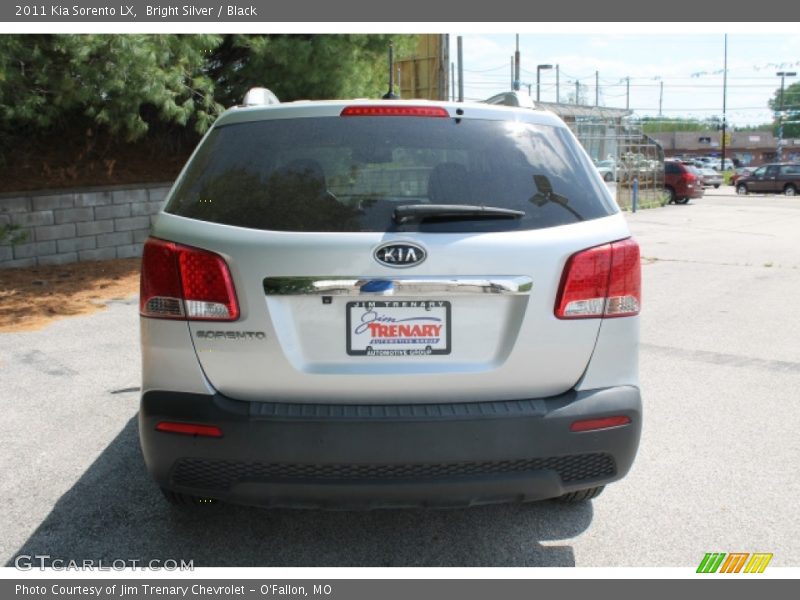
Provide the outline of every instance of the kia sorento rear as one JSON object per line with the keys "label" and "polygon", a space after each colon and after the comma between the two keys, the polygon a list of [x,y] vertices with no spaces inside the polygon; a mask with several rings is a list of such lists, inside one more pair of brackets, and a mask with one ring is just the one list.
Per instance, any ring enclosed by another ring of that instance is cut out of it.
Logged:
{"label": "kia sorento rear", "polygon": [[140,304],[143,375],[139,433],[147,468],[172,502],[192,504],[219,500],[266,506],[323,507],[451,506],[555,498],[584,501],[629,472],[638,444],[642,419],[637,363],[640,298],[639,250],[620,211],[565,123],[546,111],[456,103],[337,101],[241,107],[227,111],[204,138],[176,183],[144,249]]}

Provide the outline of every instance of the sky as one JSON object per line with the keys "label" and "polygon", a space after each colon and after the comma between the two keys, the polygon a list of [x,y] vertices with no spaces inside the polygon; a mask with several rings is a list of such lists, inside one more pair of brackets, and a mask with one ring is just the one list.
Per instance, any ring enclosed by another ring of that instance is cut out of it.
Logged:
{"label": "sky", "polygon": [[[556,101],[556,76],[555,65],[559,65],[560,97],[562,102],[575,93],[576,79],[591,104],[595,102],[595,71],[599,72],[601,106],[626,108],[626,78],[630,77],[630,107],[637,116],[658,116],[662,82],[661,112],[664,117],[710,118],[723,116],[724,32],[651,34],[631,33],[526,33],[520,32],[521,80],[525,91],[529,83],[535,99],[537,64],[552,64],[553,70],[541,70],[540,91],[542,101]],[[772,114],[766,105],[769,99],[780,86],[778,71],[795,71],[800,76],[800,33],[759,34],[733,33],[728,35],[728,69],[726,118],[729,125],[738,126],[757,125],[772,121]],[[451,61],[456,59],[456,35],[463,35],[464,85],[465,99],[484,99],[511,87],[511,61],[515,48],[515,33],[489,34],[453,32],[451,36]],[[674,24],[654,24],[669,31],[675,30]],[[792,81],[800,82],[800,77],[786,79],[787,87]]]}

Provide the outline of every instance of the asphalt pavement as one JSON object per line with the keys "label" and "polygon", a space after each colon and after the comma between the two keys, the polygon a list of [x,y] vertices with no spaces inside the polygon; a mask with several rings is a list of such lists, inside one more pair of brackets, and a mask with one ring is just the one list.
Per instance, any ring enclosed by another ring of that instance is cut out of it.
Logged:
{"label": "asphalt pavement", "polygon": [[800,437],[796,432],[800,378],[800,323],[796,309],[800,280],[800,198],[736,196],[725,187],[683,206],[668,206],[627,215],[644,257],[641,369],[645,419],[641,448],[631,473],[593,501],[572,507],[552,502],[452,510],[392,510],[367,513],[273,510],[228,506],[188,515],[168,507],[145,472],[135,430],[140,366],[136,299],[119,299],[97,314],[61,320],[38,332],[0,334],[0,377],[4,432],[0,440],[0,490],[6,506],[0,514],[0,564],[12,565],[16,556],[44,554],[63,559],[193,560],[196,566],[697,566],[705,552],[773,552],[772,566],[800,565],[800,524],[795,507],[800,489]]}

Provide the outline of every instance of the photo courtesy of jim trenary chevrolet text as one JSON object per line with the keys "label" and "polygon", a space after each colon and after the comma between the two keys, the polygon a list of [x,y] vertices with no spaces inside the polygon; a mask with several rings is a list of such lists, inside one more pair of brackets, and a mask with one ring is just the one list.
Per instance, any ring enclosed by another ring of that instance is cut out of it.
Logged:
{"label": "photo courtesy of jim trenary chevrolet text", "polygon": [[0,364],[5,432],[0,438],[0,490],[7,503],[0,515],[0,598],[426,598],[540,594],[691,595],[704,585],[729,596],[789,585],[800,575],[800,530],[793,503],[800,484],[794,391],[800,382],[800,327],[788,299],[800,285],[796,170],[800,174],[800,9],[768,0],[755,17],[751,6],[699,6],[676,0],[666,23],[663,5],[646,1],[567,7],[545,5],[340,2],[39,0],[0,5]]}

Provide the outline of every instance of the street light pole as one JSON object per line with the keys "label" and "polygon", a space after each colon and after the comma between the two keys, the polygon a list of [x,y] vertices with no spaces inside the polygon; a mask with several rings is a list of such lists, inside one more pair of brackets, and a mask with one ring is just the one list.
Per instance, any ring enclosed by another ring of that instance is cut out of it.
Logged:
{"label": "street light pole", "polygon": [[778,161],[782,160],[783,152],[782,146],[783,130],[784,93],[785,79],[787,77],[794,77],[798,74],[795,72],[788,72],[782,71],[775,74],[781,78],[780,107],[778,115],[779,122],[778,139],[778,143],[776,151],[777,159]]}
{"label": "street light pole", "polygon": [[727,133],[726,128],[726,106],[727,84],[727,34],[724,35],[724,57],[723,80],[723,101],[722,124],[721,154],[722,154],[720,166],[720,171],[725,172],[726,150],[726,137]]}
{"label": "street light pole", "polygon": [[541,64],[537,66],[536,90],[536,101],[539,102],[540,98],[540,74],[541,70],[548,70],[553,68],[551,64]]}
{"label": "street light pole", "polygon": [[556,66],[556,103],[560,103],[560,69],[558,63]]}

